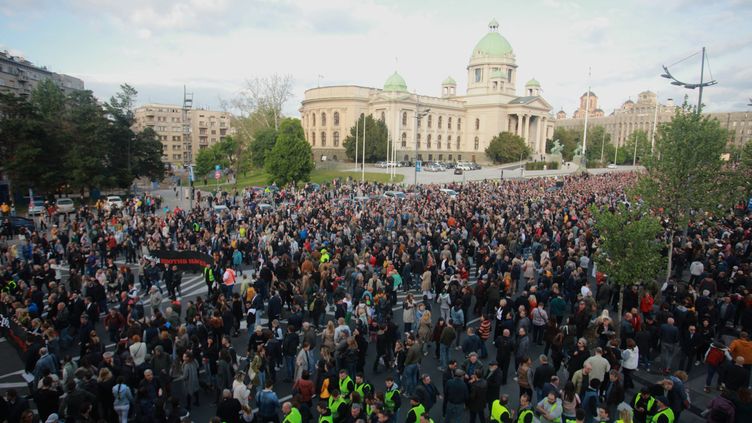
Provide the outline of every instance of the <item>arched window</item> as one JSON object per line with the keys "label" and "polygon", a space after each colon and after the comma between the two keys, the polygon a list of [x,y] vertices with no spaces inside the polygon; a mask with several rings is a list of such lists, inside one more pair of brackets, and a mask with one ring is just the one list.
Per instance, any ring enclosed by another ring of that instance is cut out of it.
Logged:
{"label": "arched window", "polygon": [[403,131],[401,141],[401,145],[403,148],[406,147],[407,141],[407,134],[404,132]]}
{"label": "arched window", "polygon": [[443,118],[444,117],[440,116],[438,118],[438,125],[437,125],[440,130],[442,128],[442,124]]}
{"label": "arched window", "polygon": [[474,144],[474,149],[477,150],[479,149],[479,137],[475,137]]}
{"label": "arched window", "polygon": [[456,149],[459,150],[460,150],[461,138],[460,136],[457,136],[456,143]]}
{"label": "arched window", "polygon": [[407,126],[407,114],[408,113],[404,112],[402,114],[402,126]]}
{"label": "arched window", "polygon": [[416,148],[420,148],[421,144],[421,134],[417,134],[416,147]]}
{"label": "arched window", "polygon": [[447,127],[448,129],[452,129],[452,117],[448,117]]}
{"label": "arched window", "polygon": [[458,131],[461,130],[461,118],[458,118],[457,121],[457,129]]}
{"label": "arched window", "polygon": [[311,134],[312,138],[312,145],[315,146],[316,146],[316,133],[314,132]]}
{"label": "arched window", "polygon": [[[339,132],[337,131],[336,130],[333,134],[333,145],[334,147],[338,147],[339,145]],[[336,114],[335,115],[336,117]]]}
{"label": "arched window", "polygon": [[326,134],[325,132],[321,132],[321,146],[324,147],[326,146]]}
{"label": "arched window", "polygon": [[[441,145],[442,137],[441,135],[438,135],[437,140],[437,149],[441,149]],[[440,121],[440,118],[439,119]]]}
{"label": "arched window", "polygon": [[333,117],[333,123],[336,127],[337,126],[339,125],[339,121],[340,115],[339,117],[339,112],[334,112]]}
{"label": "arched window", "polygon": [[432,127],[432,115],[428,115],[427,120],[428,118],[427,123],[427,127],[430,128]]}
{"label": "arched window", "polygon": [[431,149],[431,134],[428,134],[427,137],[427,148]]}
{"label": "arched window", "polygon": [[381,116],[380,120],[383,122],[385,122],[385,114],[382,110],[381,115]]}
{"label": "arched window", "polygon": [[438,160],[441,161],[443,160],[443,154],[439,154],[438,156]]}
{"label": "arched window", "polygon": [[316,126],[316,114],[314,113],[311,114],[312,118],[312,126]]}
{"label": "arched window", "polygon": [[321,126],[326,126],[326,114],[327,113],[323,112],[321,114]]}
{"label": "arched window", "polygon": [[479,130],[480,124],[480,119],[478,118],[476,118],[475,123],[475,129],[478,130]]}
{"label": "arched window", "polygon": [[417,128],[421,128],[421,123],[422,119],[419,117],[418,116],[417,123]]}
{"label": "arched window", "polygon": [[452,137],[451,135],[448,135],[447,140],[447,144],[446,142],[447,149],[451,149],[451,145]]}

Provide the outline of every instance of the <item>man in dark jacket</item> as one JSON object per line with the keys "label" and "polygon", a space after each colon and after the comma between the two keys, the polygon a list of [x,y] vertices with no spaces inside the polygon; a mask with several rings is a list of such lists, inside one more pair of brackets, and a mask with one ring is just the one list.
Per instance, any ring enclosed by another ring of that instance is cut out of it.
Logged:
{"label": "man in dark jacket", "polygon": [[469,397],[467,403],[468,408],[470,412],[470,422],[474,423],[477,416],[481,423],[485,423],[485,409],[487,402],[487,392],[488,388],[487,381],[482,377],[482,373],[477,372],[470,376],[470,384]]}
{"label": "man in dark jacket", "polygon": [[69,421],[73,422],[78,420],[81,416],[81,413],[84,403],[97,404],[97,397],[85,389],[76,389],[76,381],[69,381],[66,387],[68,394],[65,399],[61,408],[65,417],[65,421]]}
{"label": "man in dark jacket", "polygon": [[501,384],[506,386],[510,361],[514,351],[514,341],[511,336],[511,333],[509,329],[504,329],[501,335],[495,339],[495,345],[497,349],[496,361],[498,362],[502,378],[501,379]]}
{"label": "man in dark jacket", "polygon": [[536,399],[539,403],[543,398],[543,388],[546,383],[550,382],[552,376],[556,374],[554,367],[548,363],[548,357],[542,354],[539,358],[540,365],[535,369],[533,376],[533,385],[536,395]]}
{"label": "man in dark jacket", "polygon": [[456,369],[453,378],[447,382],[445,395],[446,409],[445,418],[446,416],[446,421],[453,422],[462,421],[466,404],[469,398],[469,393],[467,384],[464,381],[465,372],[460,369]]}
{"label": "man in dark jacket", "polygon": [[415,390],[415,394],[419,399],[420,403],[424,406],[427,413],[431,411],[430,410],[435,404],[440,395],[438,390],[431,380],[430,375],[426,374],[422,374],[421,383],[419,383]]}
{"label": "man in dark jacket", "polygon": [[232,396],[232,392],[228,389],[224,389],[222,393],[223,397],[222,401],[218,404],[216,414],[221,420],[222,422],[231,423],[239,423],[239,415],[242,408],[240,402]]}
{"label": "man in dark jacket", "polygon": [[295,327],[292,325],[288,325],[286,334],[283,341],[282,349],[284,356],[285,366],[287,372],[285,382],[291,382],[295,372],[295,360],[298,350],[300,339]]}
{"label": "man in dark jacket", "polygon": [[502,373],[496,361],[491,361],[488,366],[485,376],[485,380],[487,381],[487,397],[486,402],[488,405],[490,411],[492,404],[495,400],[499,399],[501,384],[502,386]]}

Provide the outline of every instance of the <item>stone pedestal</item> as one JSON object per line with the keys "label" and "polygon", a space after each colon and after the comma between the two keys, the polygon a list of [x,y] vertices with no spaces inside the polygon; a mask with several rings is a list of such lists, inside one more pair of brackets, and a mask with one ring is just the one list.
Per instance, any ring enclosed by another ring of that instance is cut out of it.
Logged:
{"label": "stone pedestal", "polygon": [[580,167],[584,167],[585,163],[584,162],[584,157],[581,155],[575,155],[572,160],[572,163],[577,166]]}
{"label": "stone pedestal", "polygon": [[548,153],[550,154],[546,154],[546,161],[551,162],[556,162],[560,164],[560,166],[563,162],[562,154],[560,153]]}

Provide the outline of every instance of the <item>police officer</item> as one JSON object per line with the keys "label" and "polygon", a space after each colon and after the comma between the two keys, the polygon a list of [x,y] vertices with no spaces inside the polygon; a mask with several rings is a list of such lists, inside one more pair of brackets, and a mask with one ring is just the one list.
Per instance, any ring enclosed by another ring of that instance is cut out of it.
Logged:
{"label": "police officer", "polygon": [[426,413],[425,407],[421,403],[419,397],[414,394],[411,398],[411,408],[408,413],[406,418],[405,423],[420,423],[420,416]]}
{"label": "police officer", "polygon": [[490,419],[492,423],[512,423],[511,414],[508,408],[508,404],[509,398],[507,394],[502,394],[498,399],[494,400],[492,404],[491,409]]}

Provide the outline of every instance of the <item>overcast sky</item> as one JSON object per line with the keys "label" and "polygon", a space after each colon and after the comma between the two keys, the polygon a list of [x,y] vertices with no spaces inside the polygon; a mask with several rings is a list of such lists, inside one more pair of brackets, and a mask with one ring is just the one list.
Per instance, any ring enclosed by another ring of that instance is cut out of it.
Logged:
{"label": "overcast sky", "polygon": [[[522,95],[524,82],[534,77],[542,83],[544,97],[556,111],[562,108],[570,115],[588,84],[588,67],[592,68],[591,88],[599,97],[600,107],[608,113],[643,90],[657,91],[662,102],[671,97],[680,102],[686,92],[694,104],[698,93],[676,88],[660,77],[662,63],[670,65],[707,46],[710,66],[706,73],[718,81],[718,85],[705,90],[704,99],[708,111],[746,110],[752,90],[752,0],[633,0],[613,1],[537,0],[519,1],[507,0],[467,1],[445,0],[180,0],[0,0],[0,47],[54,71],[81,77],[98,98],[107,99],[126,81],[139,90],[139,103],[158,102],[181,104],[184,83],[194,94],[194,105],[213,108],[237,94],[246,79],[276,73],[293,75],[294,96],[285,106],[286,114],[297,115],[305,90],[320,85],[352,84],[379,87],[396,68],[406,80],[410,92],[439,96],[441,80],[452,75],[464,94],[467,78],[466,67],[474,45],[486,34],[490,19],[497,18],[501,34],[511,43],[518,63],[518,94]],[[671,67],[676,77],[691,82],[699,81],[700,55]]]}

